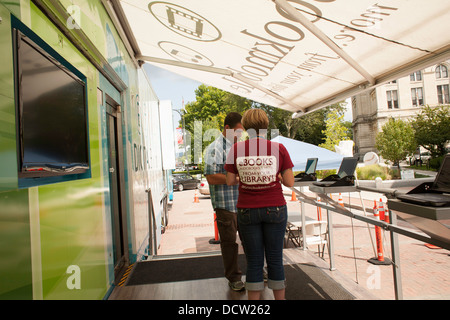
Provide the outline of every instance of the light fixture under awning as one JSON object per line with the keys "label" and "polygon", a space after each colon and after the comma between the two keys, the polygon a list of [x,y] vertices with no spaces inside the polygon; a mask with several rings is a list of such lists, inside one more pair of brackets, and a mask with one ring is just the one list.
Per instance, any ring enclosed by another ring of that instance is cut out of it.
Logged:
{"label": "light fixture under awning", "polygon": [[299,114],[308,113],[405,75],[450,58],[450,2],[445,0],[424,1],[420,0],[387,0],[383,1],[363,0],[272,0],[186,0],[160,1],[138,0],[115,0],[113,5],[121,7],[121,25],[129,30],[140,54],[136,58],[156,65],[181,75],[253,100]]}

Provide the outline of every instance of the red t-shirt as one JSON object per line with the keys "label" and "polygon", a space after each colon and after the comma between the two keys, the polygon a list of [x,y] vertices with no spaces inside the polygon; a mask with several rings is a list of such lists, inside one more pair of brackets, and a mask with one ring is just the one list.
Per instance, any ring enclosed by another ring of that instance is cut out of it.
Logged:
{"label": "red t-shirt", "polygon": [[260,138],[256,138],[234,144],[229,153],[227,159],[225,166],[226,171],[239,175],[239,194],[237,208],[255,208],[275,206],[282,206],[286,204],[278,174],[294,166],[286,149],[282,144]]}

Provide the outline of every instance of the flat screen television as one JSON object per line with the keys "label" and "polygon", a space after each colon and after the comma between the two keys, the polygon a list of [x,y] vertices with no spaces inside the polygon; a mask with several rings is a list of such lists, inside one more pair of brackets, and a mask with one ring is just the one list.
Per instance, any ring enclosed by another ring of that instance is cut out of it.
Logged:
{"label": "flat screen television", "polygon": [[86,172],[89,168],[88,128],[85,77],[48,47],[44,50],[45,44],[37,45],[41,40],[34,41],[17,29],[13,29],[15,42],[15,63],[17,115],[19,178],[35,178],[78,174]]}

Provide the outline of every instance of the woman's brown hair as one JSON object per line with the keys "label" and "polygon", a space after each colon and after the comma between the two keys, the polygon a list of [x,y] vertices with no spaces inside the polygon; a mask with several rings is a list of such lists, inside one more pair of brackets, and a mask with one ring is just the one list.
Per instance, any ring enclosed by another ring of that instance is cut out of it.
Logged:
{"label": "woman's brown hair", "polygon": [[267,115],[263,110],[259,109],[250,109],[245,112],[242,119],[242,124],[245,129],[246,130],[253,129],[255,130],[257,134],[262,130],[267,130],[269,124],[269,120]]}

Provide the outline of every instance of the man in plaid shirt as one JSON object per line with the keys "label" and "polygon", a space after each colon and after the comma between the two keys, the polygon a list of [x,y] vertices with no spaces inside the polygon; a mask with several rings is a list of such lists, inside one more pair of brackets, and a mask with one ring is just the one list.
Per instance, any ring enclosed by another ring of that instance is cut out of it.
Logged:
{"label": "man in plaid shirt", "polygon": [[236,235],[238,230],[237,223],[237,215],[238,185],[232,186],[227,186],[226,181],[226,172],[224,167],[228,153],[232,146],[237,141],[244,129],[241,123],[242,116],[238,113],[233,112],[228,114],[225,119],[223,132],[215,141],[208,146],[205,152],[205,175],[209,185],[212,205],[216,213],[218,231],[220,236],[220,242],[225,272],[225,277],[228,279],[230,288],[235,291],[239,291],[244,290],[244,285],[241,279],[242,273],[238,265],[238,247]]}

